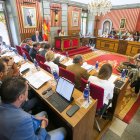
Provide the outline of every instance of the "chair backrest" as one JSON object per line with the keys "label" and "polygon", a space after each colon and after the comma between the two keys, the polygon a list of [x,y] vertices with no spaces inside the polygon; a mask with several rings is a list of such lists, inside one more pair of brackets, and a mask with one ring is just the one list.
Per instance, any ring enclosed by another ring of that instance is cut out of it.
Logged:
{"label": "chair backrest", "polygon": [[22,48],[21,47],[16,45],[16,47],[18,54],[22,56]]}
{"label": "chair backrest", "polygon": [[[102,108],[103,106],[104,91],[104,89],[103,88],[96,85],[92,83],[90,83],[90,95],[93,99],[97,99],[98,100],[97,105],[97,110]],[[86,86],[86,85],[88,81],[82,78],[81,79],[81,91],[83,91]]]}
{"label": "chair backrest", "polygon": [[48,65],[44,64],[41,60],[39,63],[40,67],[47,71],[47,72],[51,73],[51,69]]}
{"label": "chair backrest", "polygon": [[63,77],[67,79],[73,83],[75,83],[75,74],[70,71],[65,69],[61,67],[59,67],[59,76]]}
{"label": "chair backrest", "polygon": [[28,52],[24,50],[22,51],[24,52],[26,56],[29,61],[33,61],[32,60]]}
{"label": "chair backrest", "polygon": [[39,64],[40,61],[44,63],[45,61],[45,57],[42,56],[38,54],[36,54],[36,59]]}
{"label": "chair backrest", "polygon": [[27,48],[22,47],[22,50],[27,51],[25,52],[29,52],[25,49]]}

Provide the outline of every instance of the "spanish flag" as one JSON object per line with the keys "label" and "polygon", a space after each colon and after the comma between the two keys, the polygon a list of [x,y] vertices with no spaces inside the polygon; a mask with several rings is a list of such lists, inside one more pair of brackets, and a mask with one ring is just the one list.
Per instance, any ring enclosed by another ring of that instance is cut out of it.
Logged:
{"label": "spanish flag", "polygon": [[48,41],[49,37],[50,30],[50,26],[49,21],[48,22],[45,18],[43,21],[43,39],[44,41]]}

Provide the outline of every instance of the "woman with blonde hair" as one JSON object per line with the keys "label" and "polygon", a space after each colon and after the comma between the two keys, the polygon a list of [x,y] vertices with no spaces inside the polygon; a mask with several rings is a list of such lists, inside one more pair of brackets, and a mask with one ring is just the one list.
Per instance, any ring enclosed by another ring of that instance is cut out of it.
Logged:
{"label": "woman with blonde hair", "polygon": [[48,65],[51,69],[51,73],[52,72],[55,70],[59,75],[59,69],[58,65],[57,65],[53,62],[55,58],[55,55],[53,51],[49,50],[45,55],[46,62],[44,64]]}

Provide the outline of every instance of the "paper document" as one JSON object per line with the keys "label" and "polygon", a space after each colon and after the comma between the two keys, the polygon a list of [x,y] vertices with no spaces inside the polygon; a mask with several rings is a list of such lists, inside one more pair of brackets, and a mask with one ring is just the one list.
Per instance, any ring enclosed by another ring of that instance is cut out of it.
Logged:
{"label": "paper document", "polygon": [[23,61],[23,58],[17,55],[16,55],[12,58],[14,58],[14,62],[17,63]]}
{"label": "paper document", "polygon": [[64,65],[68,66],[73,64],[73,60],[71,59],[67,61]]}
{"label": "paper document", "polygon": [[81,67],[87,70],[88,72],[94,69],[96,67],[94,66],[89,64],[88,65],[85,61]]}
{"label": "paper document", "polygon": [[31,64],[27,62],[26,63],[21,65],[20,69],[20,73],[29,68],[29,69],[34,68],[34,65]]}
{"label": "paper document", "polygon": [[51,79],[51,77],[42,71],[37,71],[39,72],[36,72],[31,75],[26,77],[26,78],[32,86],[36,88],[37,89],[43,85],[43,84]]}
{"label": "paper document", "polygon": [[112,83],[116,82],[114,81],[119,77],[116,75],[112,74],[110,78],[107,80],[110,81]]}
{"label": "paper document", "polygon": [[61,61],[65,59],[66,56],[62,55],[57,53],[56,55],[55,53],[55,58],[60,57],[59,61],[61,62]]}

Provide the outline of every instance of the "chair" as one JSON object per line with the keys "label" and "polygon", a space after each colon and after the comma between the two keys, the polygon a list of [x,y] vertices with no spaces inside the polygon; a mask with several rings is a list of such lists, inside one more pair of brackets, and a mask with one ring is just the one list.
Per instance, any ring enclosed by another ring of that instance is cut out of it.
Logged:
{"label": "chair", "polygon": [[75,74],[70,71],[65,69],[61,67],[59,67],[59,76],[63,77],[67,79],[73,83],[75,82]]}
{"label": "chair", "polygon": [[39,64],[40,61],[44,63],[45,62],[45,58],[42,56],[38,54],[36,54],[36,59]]}
{"label": "chair", "polygon": [[24,52],[26,56],[29,61],[33,61],[32,60],[28,52],[23,50],[23,54]]}
{"label": "chair", "polygon": [[41,60],[39,63],[40,67],[47,71],[47,72],[51,73],[51,69],[48,65],[44,64]]}
{"label": "chair", "polygon": [[16,49],[18,53],[18,54],[22,56],[22,48],[21,47],[16,45]]}
{"label": "chair", "polygon": [[[107,110],[107,109],[110,104],[110,102],[108,105],[104,106],[103,102],[104,94],[104,89],[103,88],[96,85],[92,83],[90,83],[90,95],[93,99],[97,99],[98,100],[97,105],[96,113],[97,111],[97,113],[100,118],[101,119],[104,114]],[[81,79],[81,91],[83,91],[86,86],[86,85],[88,81],[82,78]],[[96,118],[95,120],[96,124],[99,132],[101,132],[101,129],[99,124]]]}

